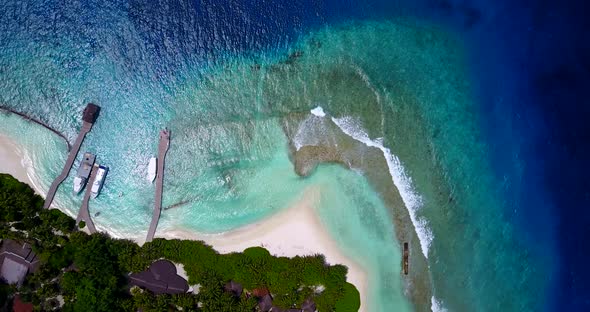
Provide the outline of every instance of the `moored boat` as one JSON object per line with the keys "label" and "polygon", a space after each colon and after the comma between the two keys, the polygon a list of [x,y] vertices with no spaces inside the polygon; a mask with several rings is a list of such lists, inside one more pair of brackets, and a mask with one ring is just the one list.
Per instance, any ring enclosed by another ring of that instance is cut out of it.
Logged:
{"label": "moored boat", "polygon": [[74,179],[74,194],[80,193],[85,186],[88,180],[93,166],[95,161],[96,156],[88,152],[86,152],[82,161],[77,171],[76,177]]}
{"label": "moored boat", "polygon": [[148,173],[147,177],[148,181],[152,182],[155,180],[157,172],[157,159],[156,157],[152,157],[149,162],[148,167]]}
{"label": "moored boat", "polygon": [[78,194],[82,189],[86,183],[86,179],[82,177],[76,176],[74,179],[74,187],[73,189],[75,194]]}
{"label": "moored boat", "polygon": [[108,172],[108,167],[100,165],[97,171],[97,173],[91,189],[92,197],[95,198],[99,195],[102,189],[104,182],[105,179]]}

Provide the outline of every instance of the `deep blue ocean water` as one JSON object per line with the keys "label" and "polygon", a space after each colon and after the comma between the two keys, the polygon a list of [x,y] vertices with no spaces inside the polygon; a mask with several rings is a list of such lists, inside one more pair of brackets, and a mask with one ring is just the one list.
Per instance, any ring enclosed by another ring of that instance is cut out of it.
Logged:
{"label": "deep blue ocean water", "polygon": [[590,187],[585,174],[590,151],[588,147],[589,130],[587,120],[590,110],[588,103],[588,88],[590,84],[590,70],[588,58],[590,54],[590,24],[587,18],[590,7],[586,1],[553,2],[549,1],[440,1],[434,5],[432,13],[464,34],[473,52],[471,57],[473,77],[478,89],[479,102],[483,115],[482,125],[487,135],[496,174],[505,179],[506,216],[514,223],[522,236],[540,254],[554,252],[557,260],[555,275],[551,277],[547,306],[548,310],[583,311],[590,309],[589,272],[586,261],[590,246],[585,240],[590,236]]}
{"label": "deep blue ocean water", "polygon": [[514,223],[519,233],[539,254],[554,252],[557,260],[555,275],[551,277],[546,306],[548,310],[563,311],[590,311],[590,271],[587,258],[590,253],[590,244],[586,241],[590,234],[590,185],[587,175],[587,162],[590,158],[590,124],[587,120],[590,116],[590,21],[590,4],[586,1],[473,1],[433,0],[429,1],[370,1],[362,5],[360,17],[385,17],[398,14],[418,16],[439,22],[461,34],[469,48],[471,73],[482,115],[481,125],[487,136],[496,175],[505,180],[506,217]]}
{"label": "deep blue ocean water", "polygon": [[[0,13],[0,45],[5,49],[42,45],[50,46],[53,54],[62,47],[84,44],[83,55],[64,54],[60,57],[64,71],[82,77],[95,66],[93,53],[107,51],[127,66],[126,70],[140,73],[155,84],[174,85],[190,79],[189,69],[211,67],[235,56],[249,56],[288,49],[291,43],[310,32],[328,25],[358,20],[386,20],[400,17],[420,19],[439,25],[463,40],[466,50],[470,82],[480,114],[478,122],[489,151],[490,162],[499,185],[503,209],[501,217],[514,225],[516,235],[539,261],[551,266],[544,306],[548,310],[581,311],[590,310],[590,270],[587,266],[590,245],[585,240],[590,232],[590,185],[584,174],[590,151],[586,143],[590,140],[588,95],[590,75],[590,26],[586,20],[589,5],[582,1],[567,1],[560,3],[545,1],[425,1],[302,1],[219,1],[214,3],[191,1],[111,1],[107,4],[89,1],[72,2],[65,11],[60,1],[5,2]],[[136,33],[113,32],[119,25],[118,12],[128,12]],[[170,94],[164,92],[153,95],[164,103]],[[53,116],[46,119],[59,127],[59,118],[74,118]],[[72,136],[71,130],[64,126],[61,130]],[[97,17],[92,13],[114,11]],[[51,31],[58,28],[59,36]],[[88,92],[90,99],[96,93]]]}

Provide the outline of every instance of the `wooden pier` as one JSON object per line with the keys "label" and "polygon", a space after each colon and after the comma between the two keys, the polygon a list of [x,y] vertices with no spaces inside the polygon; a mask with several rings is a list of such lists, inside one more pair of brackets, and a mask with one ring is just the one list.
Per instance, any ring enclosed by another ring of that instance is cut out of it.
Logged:
{"label": "wooden pier", "polygon": [[146,238],[146,242],[150,242],[153,240],[155,233],[159,220],[161,212],[163,186],[164,166],[166,154],[169,148],[170,137],[170,133],[166,128],[160,132],[159,140],[158,153],[157,171],[156,178],[155,197],[155,201],[153,215],[151,223]]}
{"label": "wooden pier", "polygon": [[93,165],[93,166],[86,188],[84,196],[82,205],[79,211],[76,221],[76,225],[79,227],[80,221],[84,221],[90,233],[96,233],[97,231],[90,216],[89,209],[89,201],[91,196],[92,190],[91,192],[93,182],[94,182],[98,169],[99,165]]}
{"label": "wooden pier", "polygon": [[94,104],[90,103],[85,108],[82,119],[83,120],[82,127],[76,139],[69,152],[68,157],[60,175],[53,181],[47,193],[43,207],[49,209],[54,198],[58,188],[63,181],[67,178],[87,133],[90,131],[100,111],[100,107]]}

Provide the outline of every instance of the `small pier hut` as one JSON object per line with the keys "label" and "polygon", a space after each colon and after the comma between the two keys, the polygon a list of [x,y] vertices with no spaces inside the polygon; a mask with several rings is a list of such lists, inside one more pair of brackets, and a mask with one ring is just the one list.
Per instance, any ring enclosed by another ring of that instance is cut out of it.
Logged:
{"label": "small pier hut", "polygon": [[83,112],[83,115],[82,120],[89,123],[94,123],[98,117],[100,111],[100,107],[99,106],[89,102]]}

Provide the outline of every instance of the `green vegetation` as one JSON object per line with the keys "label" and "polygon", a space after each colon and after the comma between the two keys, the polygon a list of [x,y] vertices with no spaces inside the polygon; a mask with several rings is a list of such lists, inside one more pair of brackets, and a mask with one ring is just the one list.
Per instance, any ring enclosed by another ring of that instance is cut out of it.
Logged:
{"label": "green vegetation", "polygon": [[[319,311],[357,311],[360,305],[359,293],[354,286],[346,282],[347,268],[340,265],[328,266],[321,255],[295,258],[273,257],[265,248],[253,247],[242,252],[220,255],[208,245],[198,241],[157,239],[140,247],[132,241],[113,239],[104,234],[89,235],[75,230],[75,221],[58,210],[42,210],[42,199],[27,186],[8,175],[0,174],[0,238],[10,238],[28,242],[33,246],[43,263],[39,271],[29,276],[19,289],[0,284],[0,299],[10,298],[17,291],[22,299],[32,302],[38,310],[51,310],[58,306],[57,296],[62,295],[65,303],[60,309],[66,311],[136,311],[140,308],[144,311],[170,311],[180,306],[185,311],[254,311],[257,303],[254,298],[245,296],[236,298],[223,291],[223,287],[230,279],[241,283],[246,291],[267,287],[273,295],[275,305],[286,308],[301,305],[306,298],[313,298]],[[189,285],[199,285],[198,294],[158,295],[136,288],[128,289],[127,273],[145,270],[153,261],[162,258],[183,264],[189,278]],[[317,286],[322,286],[323,291],[317,291]]]}
{"label": "green vegetation", "polygon": [[337,301],[335,306],[335,310],[341,312],[354,312],[358,311],[360,304],[360,295],[358,291],[355,286],[349,283],[346,283],[343,288],[344,293],[341,299]]}

